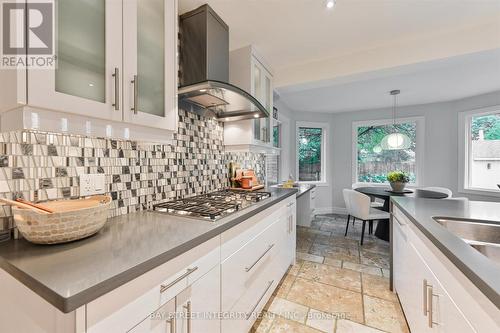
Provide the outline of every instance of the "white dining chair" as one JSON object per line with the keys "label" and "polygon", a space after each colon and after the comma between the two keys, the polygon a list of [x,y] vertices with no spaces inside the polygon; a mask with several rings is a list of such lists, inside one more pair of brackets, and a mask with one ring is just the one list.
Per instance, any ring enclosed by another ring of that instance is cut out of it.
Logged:
{"label": "white dining chair", "polygon": [[429,191],[442,193],[447,195],[447,199],[448,198],[452,197],[452,192],[450,189],[442,187],[426,187],[422,188],[419,188],[419,190]]}
{"label": "white dining chair", "polygon": [[[390,219],[390,214],[386,212],[370,207],[370,197],[362,193],[352,190],[345,190],[348,197],[349,204],[350,208],[350,215],[354,217],[363,221],[360,244],[363,245],[366,222],[369,222],[369,232],[371,233],[373,230],[373,221],[376,220]],[[347,223],[346,228],[346,234],[348,229],[349,223]]]}
{"label": "white dining chair", "polygon": [[[385,203],[377,201],[376,198],[370,198],[371,202],[371,204],[370,204],[372,208],[381,208],[385,205],[383,204]],[[361,187],[365,187],[370,186],[364,183],[356,182],[357,183],[353,183],[351,188],[354,190]]]}
{"label": "white dining chair", "polygon": [[[350,221],[351,215],[350,201],[349,194],[350,189],[343,189],[343,196],[346,208],[347,216],[347,226],[348,226]],[[353,216],[353,224],[354,226],[355,219]],[[345,236],[347,235],[347,227],[346,229]]]}

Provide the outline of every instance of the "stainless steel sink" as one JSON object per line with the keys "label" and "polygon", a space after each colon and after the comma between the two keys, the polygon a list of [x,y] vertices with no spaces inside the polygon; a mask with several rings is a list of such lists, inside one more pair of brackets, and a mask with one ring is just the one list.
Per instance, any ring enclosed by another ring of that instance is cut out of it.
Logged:
{"label": "stainless steel sink", "polygon": [[433,217],[434,220],[452,233],[461,238],[472,247],[487,257],[499,263],[500,263],[500,223],[497,223],[490,221],[444,217]]}

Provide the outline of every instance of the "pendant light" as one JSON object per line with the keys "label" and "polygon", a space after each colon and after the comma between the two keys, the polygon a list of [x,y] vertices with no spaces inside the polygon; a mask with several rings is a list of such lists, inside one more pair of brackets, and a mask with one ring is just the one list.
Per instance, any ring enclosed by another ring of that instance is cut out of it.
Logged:
{"label": "pendant light", "polygon": [[396,112],[398,104],[398,95],[400,94],[400,90],[393,90],[389,93],[393,96],[394,100],[392,111],[393,123],[392,129],[392,133],[388,134],[382,139],[380,143],[380,147],[384,150],[397,150],[408,149],[411,145],[411,141],[409,137],[405,134],[398,132],[396,126]]}

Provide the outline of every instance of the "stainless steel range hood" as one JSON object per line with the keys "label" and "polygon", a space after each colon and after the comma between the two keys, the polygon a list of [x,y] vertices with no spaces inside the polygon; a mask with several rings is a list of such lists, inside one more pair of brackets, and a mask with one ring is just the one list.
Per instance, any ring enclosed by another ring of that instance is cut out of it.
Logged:
{"label": "stainless steel range hood", "polygon": [[247,92],[229,83],[229,28],[210,6],[204,5],[180,16],[180,61],[179,80],[181,85],[178,90],[179,107],[187,111],[195,112],[208,117],[214,117],[223,122],[257,118],[269,117],[269,113],[260,102]]}

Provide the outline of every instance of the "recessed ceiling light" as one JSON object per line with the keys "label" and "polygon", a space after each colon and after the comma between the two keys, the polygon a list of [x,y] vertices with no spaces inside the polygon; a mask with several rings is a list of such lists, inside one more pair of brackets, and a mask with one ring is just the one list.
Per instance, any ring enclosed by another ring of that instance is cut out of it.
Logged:
{"label": "recessed ceiling light", "polygon": [[329,9],[333,9],[335,7],[336,1],[337,0],[327,0],[326,5],[327,8]]}
{"label": "recessed ceiling light", "polygon": [[208,90],[204,89],[200,89],[199,92],[205,92]]}
{"label": "recessed ceiling light", "polygon": [[259,114],[255,113],[257,114],[254,114],[255,119],[256,118],[259,118]]}
{"label": "recessed ceiling light", "polygon": [[225,120],[225,121],[229,121],[230,119],[226,117]]}

